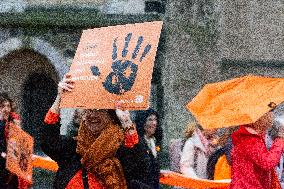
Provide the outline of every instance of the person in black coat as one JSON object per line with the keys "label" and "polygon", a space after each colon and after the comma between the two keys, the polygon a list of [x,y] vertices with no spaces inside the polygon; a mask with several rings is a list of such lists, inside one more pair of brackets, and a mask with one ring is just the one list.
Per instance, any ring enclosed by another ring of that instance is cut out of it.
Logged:
{"label": "person in black coat", "polygon": [[0,160],[0,188],[3,189],[17,189],[18,187],[18,183],[17,176],[14,175],[9,172],[6,168],[6,153],[7,149],[6,140],[4,133],[4,129],[6,124],[6,121],[2,120],[0,120],[0,151],[1,155]]}
{"label": "person in black coat", "polygon": [[[88,188],[93,186],[89,186],[89,179],[91,175],[83,167],[81,163],[81,158],[76,152],[77,143],[76,138],[77,132],[74,137],[70,136],[60,135],[60,122],[59,111],[60,113],[59,104],[61,99],[61,95],[63,90],[70,91],[73,89],[72,80],[70,75],[67,75],[58,85],[58,93],[57,97],[52,106],[46,115],[44,121],[44,125],[41,129],[40,137],[41,141],[41,147],[44,153],[47,155],[57,163],[59,168],[57,170],[55,179],[53,184],[53,188],[58,189],[72,188],[74,183],[78,182],[77,187],[84,189]],[[73,123],[79,126],[81,116],[79,111],[75,111],[75,114],[73,118]],[[95,182],[98,188],[102,188],[100,184]],[[76,175],[80,175],[77,178]],[[70,186],[70,182],[73,184]]]}
{"label": "person in black coat", "polygon": [[[81,157],[76,151],[77,145],[77,141],[76,137],[78,133],[77,131],[74,131],[75,135],[74,137],[61,135],[60,136],[59,103],[61,99],[61,94],[63,90],[70,91],[73,89],[73,80],[71,79],[71,75],[67,75],[59,84],[57,97],[55,101],[46,116],[44,121],[45,125],[41,130],[41,147],[44,153],[47,155],[57,163],[59,168],[54,181],[53,188],[58,189],[66,189],[64,188],[73,189],[73,188],[80,189],[86,189],[91,188],[102,189],[104,188],[95,175],[87,171],[84,167],[81,162]],[[73,120],[73,124],[78,128],[83,115],[82,116],[83,111],[76,111]],[[113,113],[110,115],[117,119],[116,121],[119,122],[119,118],[114,111],[110,111]]]}
{"label": "person in black coat", "polygon": [[76,149],[77,143],[72,137],[60,135],[60,120],[55,124],[49,124],[45,123],[44,127],[42,128],[41,135],[41,145],[43,152],[47,155],[52,159],[57,162],[59,168],[56,175],[54,182],[53,187],[57,189],[62,189],[66,187],[73,176],[82,168],[79,155],[76,153]]}
{"label": "person in black coat", "polygon": [[157,112],[152,109],[149,109],[145,111],[139,111],[137,112],[135,121],[137,130],[139,137],[139,141],[134,147],[130,148],[121,147],[118,152],[117,155],[122,165],[127,183],[129,189],[160,189],[159,183],[160,167],[159,158],[159,154],[163,136],[163,131],[159,124],[159,118]]}

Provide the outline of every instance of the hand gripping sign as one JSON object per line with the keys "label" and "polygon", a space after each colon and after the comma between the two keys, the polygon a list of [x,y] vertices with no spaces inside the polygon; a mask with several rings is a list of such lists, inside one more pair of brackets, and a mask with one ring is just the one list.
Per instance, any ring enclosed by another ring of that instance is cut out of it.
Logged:
{"label": "hand gripping sign", "polygon": [[92,108],[103,109],[115,109],[115,105],[117,101],[123,102],[126,109],[147,109],[150,92],[152,74],[155,57],[162,25],[161,21],[131,24],[84,30],[72,64],[70,68],[70,73],[75,81],[75,87],[72,92],[64,93],[61,103],[61,107],[72,107],[94,109]]}
{"label": "hand gripping sign", "polygon": [[33,137],[28,134],[20,128],[20,127],[10,123],[9,128],[8,142],[7,149],[7,155],[6,168],[13,173],[22,178],[30,183],[32,183],[32,157],[34,141],[33,142]]}

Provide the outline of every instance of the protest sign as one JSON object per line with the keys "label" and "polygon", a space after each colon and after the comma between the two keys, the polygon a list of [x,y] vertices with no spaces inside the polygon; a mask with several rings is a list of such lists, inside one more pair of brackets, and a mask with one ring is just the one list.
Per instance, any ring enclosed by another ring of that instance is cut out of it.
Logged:
{"label": "protest sign", "polygon": [[33,137],[31,136],[20,128],[20,127],[10,123],[9,127],[9,131],[7,149],[7,155],[6,168],[13,173],[22,178],[30,182],[31,184],[32,180],[32,157],[34,141],[33,142]]}
{"label": "protest sign", "polygon": [[70,73],[75,81],[75,87],[72,92],[68,92],[64,93],[61,102],[61,107],[95,109],[115,109],[115,105],[118,100],[124,103],[123,107],[129,109],[147,109],[149,105],[149,100],[153,67],[157,49],[160,34],[162,27],[162,21],[149,22],[123,25],[84,30],[82,35],[72,64],[70,68]]}

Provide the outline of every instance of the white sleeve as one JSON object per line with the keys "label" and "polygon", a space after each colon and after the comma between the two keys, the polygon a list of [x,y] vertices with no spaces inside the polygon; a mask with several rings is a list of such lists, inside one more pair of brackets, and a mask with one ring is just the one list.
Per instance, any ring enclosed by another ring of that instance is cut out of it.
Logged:
{"label": "white sleeve", "polygon": [[182,151],[180,163],[180,168],[181,173],[191,177],[196,178],[198,177],[194,169],[194,147],[193,143],[189,138],[186,142]]}

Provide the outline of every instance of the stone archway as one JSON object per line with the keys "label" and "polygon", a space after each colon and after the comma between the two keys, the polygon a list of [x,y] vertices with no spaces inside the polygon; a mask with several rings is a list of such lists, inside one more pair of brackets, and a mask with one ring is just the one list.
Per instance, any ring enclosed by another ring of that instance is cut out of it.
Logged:
{"label": "stone archway", "polygon": [[22,127],[31,134],[34,138],[35,143],[34,147],[35,151],[40,151],[39,136],[40,129],[44,126],[43,121],[45,115],[56,97],[57,91],[57,84],[48,74],[44,73],[31,73],[26,80],[23,87],[23,107],[22,114],[23,118]]}
{"label": "stone archway", "polygon": [[10,53],[0,60],[0,73],[1,77],[0,82],[0,91],[6,91],[15,101],[22,119],[22,125],[23,129],[30,133],[35,139],[35,150],[39,152],[38,133],[38,129],[42,126],[42,122],[44,115],[51,106],[54,99],[57,93],[57,84],[59,80],[59,77],[56,70],[46,57],[30,49],[23,49],[21,50],[17,50]]}
{"label": "stone archway", "polygon": [[[37,53],[45,57],[48,62],[54,68],[59,80],[68,72],[69,68],[70,58],[63,57],[63,52],[59,49],[55,48],[52,44],[45,40],[35,37],[20,35],[22,36],[16,37],[11,37],[0,43],[0,70],[1,68],[1,63],[6,61],[4,59],[12,53],[16,51],[20,51],[23,49],[28,49]],[[12,92],[13,93],[12,97],[16,100],[18,104],[21,103],[22,96],[17,93],[14,89],[19,87],[19,84],[16,83],[10,84],[11,80],[5,81],[1,81],[2,79],[0,78],[0,91],[6,91],[9,87],[9,89],[13,89]],[[73,110],[69,109],[64,109],[62,112],[64,119],[61,120],[63,127],[61,127],[61,134],[67,134],[67,126],[70,121]],[[5,64],[2,64],[2,68]],[[10,74],[5,74],[8,75]]]}
{"label": "stone archway", "polygon": [[39,53],[47,58],[49,62],[53,65],[61,79],[64,75],[69,69],[66,63],[67,61],[62,55],[62,53],[46,41],[43,40],[35,37],[29,37],[29,40],[30,39],[28,43],[24,43],[22,39],[25,36],[21,36],[21,37],[10,38],[0,44],[0,59],[3,58],[14,51],[27,48]]}

